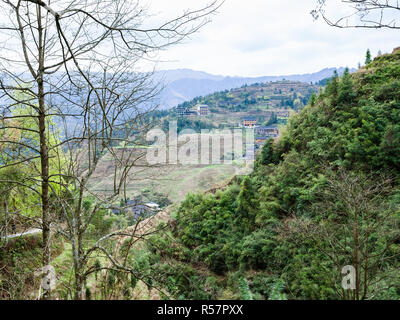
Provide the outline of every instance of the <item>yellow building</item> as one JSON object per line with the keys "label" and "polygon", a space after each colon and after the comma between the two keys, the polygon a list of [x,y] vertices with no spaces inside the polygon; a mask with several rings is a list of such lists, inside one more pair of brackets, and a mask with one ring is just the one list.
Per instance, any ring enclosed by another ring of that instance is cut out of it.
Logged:
{"label": "yellow building", "polygon": [[249,128],[254,128],[257,124],[257,119],[253,118],[246,118],[244,119],[243,119],[242,123],[244,127]]}

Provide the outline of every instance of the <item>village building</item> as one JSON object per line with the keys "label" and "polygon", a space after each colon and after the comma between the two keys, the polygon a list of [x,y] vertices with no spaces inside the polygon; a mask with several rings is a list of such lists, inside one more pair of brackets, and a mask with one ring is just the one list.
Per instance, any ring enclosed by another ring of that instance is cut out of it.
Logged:
{"label": "village building", "polygon": [[196,110],[192,110],[188,109],[185,114],[185,116],[197,116],[198,114]]}
{"label": "village building", "polygon": [[125,208],[128,212],[130,211],[133,215],[135,219],[152,216],[158,212],[159,210],[160,212],[160,206],[157,204],[152,202],[146,203],[138,203],[134,201],[130,200],[128,200],[124,209],[116,208],[111,208],[111,212],[116,215],[117,215],[121,214],[124,210]]}
{"label": "village building", "polygon": [[198,105],[197,106],[197,114],[200,116],[207,116],[209,113],[209,109],[208,105],[200,104]]}
{"label": "village building", "polygon": [[253,117],[247,117],[242,120],[242,125],[246,128],[255,128],[257,124],[257,119]]}
{"label": "village building", "polygon": [[186,112],[187,108],[178,107],[177,110],[178,115],[183,116],[184,116],[185,112]]}
{"label": "village building", "polygon": [[188,108],[178,108],[177,111],[178,115],[183,116],[194,116],[198,115],[198,112],[196,110],[192,110]]}
{"label": "village building", "polygon": [[279,130],[277,127],[269,126],[261,126],[256,128],[256,132],[257,136],[269,138],[275,138],[279,136]]}
{"label": "village building", "polygon": [[282,109],[280,110],[276,110],[274,111],[277,117],[285,118],[289,118],[290,116],[290,111],[288,110]]}
{"label": "village building", "polygon": [[183,107],[179,107],[177,108],[177,112],[179,116],[206,116],[210,113],[208,105],[200,104],[197,105],[197,106],[192,109],[191,108]]}

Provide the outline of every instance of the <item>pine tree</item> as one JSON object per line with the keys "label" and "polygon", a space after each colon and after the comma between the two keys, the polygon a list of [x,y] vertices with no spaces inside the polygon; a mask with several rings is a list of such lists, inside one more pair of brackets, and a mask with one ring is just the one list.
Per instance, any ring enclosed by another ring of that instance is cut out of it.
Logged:
{"label": "pine tree", "polygon": [[370,50],[368,48],[366,55],[366,59],[365,64],[368,65],[372,62],[372,59]]}
{"label": "pine tree", "polygon": [[276,162],[276,157],[274,152],[274,148],[273,139],[268,139],[263,146],[260,157],[260,164],[265,165],[271,164],[275,164]]}
{"label": "pine tree", "polygon": [[338,87],[338,101],[336,101],[340,104],[342,103],[349,104],[347,103],[352,103],[355,97],[356,96],[354,91],[353,84],[348,68],[346,68],[343,75]]}
{"label": "pine tree", "polygon": [[242,229],[242,231],[249,232],[254,230],[255,211],[256,211],[257,204],[255,203],[256,195],[255,191],[253,187],[253,183],[252,179],[247,175],[243,180],[241,184],[241,190],[239,194],[238,199],[237,216],[234,222],[239,229]]}
{"label": "pine tree", "polygon": [[331,90],[333,91],[331,91],[333,95],[337,96],[338,92],[338,80],[339,76],[338,75],[337,70],[334,70],[334,75],[331,82]]}
{"label": "pine tree", "polygon": [[312,106],[314,106],[317,99],[317,95],[314,93],[313,93],[310,98],[310,100],[309,104]]}
{"label": "pine tree", "polygon": [[332,104],[335,105],[337,104],[338,91],[338,87],[339,77],[337,72],[335,69],[334,74],[330,81],[328,81],[326,87],[326,91],[327,95],[331,98]]}

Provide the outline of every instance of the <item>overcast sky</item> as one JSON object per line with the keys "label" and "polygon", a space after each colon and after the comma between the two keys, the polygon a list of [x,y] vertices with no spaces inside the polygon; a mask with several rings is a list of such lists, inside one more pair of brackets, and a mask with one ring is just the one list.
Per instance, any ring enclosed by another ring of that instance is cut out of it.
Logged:
{"label": "overcast sky", "polygon": [[[226,0],[217,15],[213,16],[211,22],[184,43],[162,52],[159,57],[164,62],[158,64],[158,69],[190,68],[216,74],[235,76],[252,76],[279,75],[316,72],[323,68],[345,66],[356,67],[358,63],[364,61],[365,51],[370,48],[374,56],[379,50],[390,53],[394,47],[400,46],[400,31],[392,30],[338,29],[328,26],[322,21],[314,22],[310,12],[315,6],[316,0]],[[159,18],[172,17],[188,8],[197,8],[211,1],[199,0],[147,0],[151,11]],[[335,14],[341,12],[340,0],[336,0]]]}

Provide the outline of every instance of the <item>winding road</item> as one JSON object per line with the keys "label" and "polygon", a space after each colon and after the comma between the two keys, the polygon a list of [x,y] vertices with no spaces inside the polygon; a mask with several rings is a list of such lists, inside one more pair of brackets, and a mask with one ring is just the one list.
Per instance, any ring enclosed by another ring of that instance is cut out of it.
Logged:
{"label": "winding road", "polygon": [[29,235],[37,234],[42,232],[42,230],[40,229],[34,228],[36,229],[31,229],[23,232],[21,233],[13,234],[6,237],[1,237],[1,239],[10,239],[17,238],[22,236]]}

